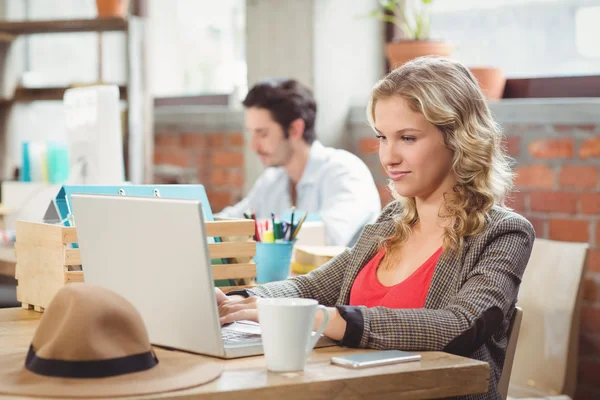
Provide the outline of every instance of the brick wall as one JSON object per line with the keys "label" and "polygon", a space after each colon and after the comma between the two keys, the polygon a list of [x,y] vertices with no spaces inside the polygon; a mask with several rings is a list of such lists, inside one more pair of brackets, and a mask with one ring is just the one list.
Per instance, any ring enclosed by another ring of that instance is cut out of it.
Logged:
{"label": "brick wall", "polygon": [[200,183],[205,186],[213,212],[217,212],[226,206],[241,200],[244,181],[244,139],[241,132],[203,132],[179,131],[174,127],[156,131],[155,135],[154,172],[154,183]]}
{"label": "brick wall", "polygon": [[[590,247],[583,281],[584,301],[582,306],[579,372],[577,399],[595,398],[600,400],[600,124],[573,125],[537,124],[503,124],[507,150],[516,161],[516,190],[511,196],[510,205],[533,223],[538,237],[562,241],[588,242]],[[356,139],[354,149],[369,166],[374,174],[384,205],[391,199],[385,187],[386,180],[377,155],[377,139],[368,136],[363,127],[360,132]]]}
{"label": "brick wall", "polygon": [[517,161],[516,191],[511,198],[511,206],[530,220],[535,227],[538,237],[561,241],[588,242],[590,247],[584,274],[583,289],[584,300],[581,311],[581,321],[579,373],[577,399],[600,398],[600,125],[520,125],[504,124],[509,152]]}

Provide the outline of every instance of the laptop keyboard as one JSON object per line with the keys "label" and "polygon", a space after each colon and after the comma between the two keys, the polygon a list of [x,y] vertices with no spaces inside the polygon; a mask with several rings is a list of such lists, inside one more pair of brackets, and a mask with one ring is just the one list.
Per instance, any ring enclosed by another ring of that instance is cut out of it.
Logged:
{"label": "laptop keyboard", "polygon": [[232,345],[259,343],[261,342],[261,335],[249,333],[222,329],[222,336],[224,344],[228,344]]}

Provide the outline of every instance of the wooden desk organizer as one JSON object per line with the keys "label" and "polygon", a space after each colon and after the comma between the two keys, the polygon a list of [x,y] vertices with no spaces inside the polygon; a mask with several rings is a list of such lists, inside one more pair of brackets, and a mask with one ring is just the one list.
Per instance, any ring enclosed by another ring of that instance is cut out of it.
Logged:
{"label": "wooden desk organizer", "polygon": [[[84,274],[85,266],[81,265],[80,250],[69,245],[77,242],[76,227],[67,227],[35,222],[17,221],[15,250],[17,259],[15,276],[17,280],[17,300],[22,303],[23,308],[43,312],[57,291],[65,285],[72,282],[84,282]],[[251,287],[256,274],[256,267],[252,260],[256,250],[256,242],[252,240],[254,233],[254,220],[226,220],[206,223],[206,236],[223,238],[221,243],[207,244],[212,259],[226,259],[228,264],[212,264],[214,280],[231,279],[239,286],[221,287],[224,292],[240,288]]]}

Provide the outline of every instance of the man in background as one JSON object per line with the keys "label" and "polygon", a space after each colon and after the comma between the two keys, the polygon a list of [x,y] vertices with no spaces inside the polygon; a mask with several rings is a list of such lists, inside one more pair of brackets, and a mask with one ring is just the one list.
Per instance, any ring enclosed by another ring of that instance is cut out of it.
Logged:
{"label": "man in background", "polygon": [[[310,89],[291,79],[278,79],[260,82],[251,89],[243,102],[245,109],[245,125],[251,136],[251,148],[257,154],[266,168],[245,198],[235,205],[224,209],[218,216],[231,217],[242,217],[244,212],[250,209],[255,212],[258,219],[271,218],[271,213],[278,215],[288,213],[292,205],[303,212],[317,215],[324,223],[328,245],[347,246],[353,245],[364,225],[375,221],[381,210],[380,198],[371,173],[362,160],[347,151],[325,147],[316,139],[315,122],[317,106]],[[297,213],[297,218],[304,214]]]}

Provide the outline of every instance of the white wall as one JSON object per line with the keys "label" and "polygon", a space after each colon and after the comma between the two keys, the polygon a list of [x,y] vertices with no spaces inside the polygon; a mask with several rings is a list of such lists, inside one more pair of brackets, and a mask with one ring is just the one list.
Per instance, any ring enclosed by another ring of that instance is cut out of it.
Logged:
{"label": "white wall", "polygon": [[314,34],[314,0],[247,0],[246,7],[246,27],[248,78],[249,87],[265,77],[276,77],[285,76],[292,77],[313,88],[314,82],[313,40]]}
{"label": "white wall", "polygon": [[377,1],[367,0],[317,0],[315,4],[314,45],[314,58],[315,94],[318,102],[317,135],[324,144],[336,147],[346,147],[351,139],[345,134],[346,122],[349,111],[352,106],[366,104],[371,89],[375,82],[383,76],[385,72],[383,49],[384,36],[382,24],[374,19],[362,18],[377,6]]}

